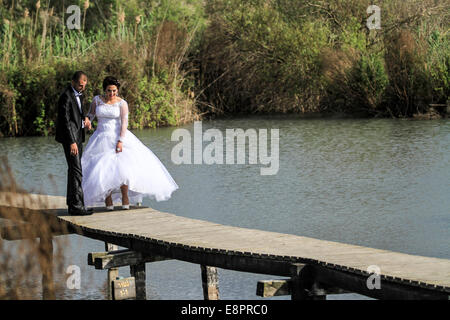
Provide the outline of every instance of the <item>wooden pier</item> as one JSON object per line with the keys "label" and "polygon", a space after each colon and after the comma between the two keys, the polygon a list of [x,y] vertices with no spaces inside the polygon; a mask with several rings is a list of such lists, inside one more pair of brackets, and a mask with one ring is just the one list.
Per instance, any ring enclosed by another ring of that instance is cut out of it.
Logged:
{"label": "wooden pier", "polygon": [[[21,208],[56,219],[66,231],[126,248],[125,250],[90,254],[89,263],[99,269],[112,269],[129,264],[136,283],[136,298],[145,300],[145,264],[168,259],[175,259],[201,265],[204,299],[219,299],[217,268],[285,277],[285,279],[263,280],[257,284],[257,294],[264,297],[280,295],[291,295],[292,299],[325,299],[326,295],[352,292],[379,299],[450,299],[450,260],[413,255],[299,236],[231,226],[183,217],[143,207],[105,212],[103,208],[95,208],[95,214],[88,216],[68,216],[64,197],[34,195],[21,197],[0,193],[0,207]],[[2,229],[2,238],[14,240],[18,238],[10,227]],[[61,230],[54,230],[55,235],[62,234]]]}

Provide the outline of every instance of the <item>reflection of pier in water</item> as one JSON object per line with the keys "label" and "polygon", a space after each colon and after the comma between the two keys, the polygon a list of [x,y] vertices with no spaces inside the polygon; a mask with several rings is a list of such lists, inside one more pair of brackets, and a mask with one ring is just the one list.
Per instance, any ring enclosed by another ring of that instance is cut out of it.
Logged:
{"label": "reflection of pier in water", "polygon": [[[95,213],[89,216],[68,216],[64,197],[31,195],[13,196],[7,193],[0,193],[0,206],[19,208],[33,214],[44,214],[63,228],[54,228],[54,235],[41,235],[42,247],[52,251],[51,237],[58,234],[73,233],[106,242],[109,252],[89,253],[87,262],[96,268],[108,270],[111,298],[116,288],[123,289],[131,280],[138,299],[145,299],[145,263],[170,259],[174,259],[199,264],[202,272],[204,299],[215,299],[219,297],[217,273],[216,267],[232,270],[288,277],[284,280],[269,280],[257,282],[257,294],[261,296],[291,295],[293,299],[323,299],[329,294],[353,292],[379,299],[448,299],[450,295],[450,260],[412,255],[286,234],[223,225],[174,215],[143,207],[106,212],[101,208],[96,208]],[[117,276],[117,267],[130,266],[133,278],[120,282],[111,283]],[[14,232],[15,227],[2,227],[2,239],[16,240],[22,237]],[[44,289],[52,279],[49,273],[43,280]],[[379,276],[379,286],[370,286],[374,278]],[[375,275],[369,266],[376,266],[380,273]],[[128,248],[124,250],[117,250],[117,246]]]}

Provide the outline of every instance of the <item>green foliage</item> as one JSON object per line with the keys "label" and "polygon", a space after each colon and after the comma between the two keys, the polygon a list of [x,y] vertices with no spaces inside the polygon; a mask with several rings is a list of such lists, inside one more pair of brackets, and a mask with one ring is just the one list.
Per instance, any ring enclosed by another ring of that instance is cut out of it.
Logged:
{"label": "green foliage", "polygon": [[[212,22],[206,31],[199,68],[202,72],[197,76],[203,88],[207,106],[214,105],[214,113],[259,112],[329,112],[364,113],[371,116],[410,117],[417,113],[426,113],[431,102],[446,102],[449,94],[449,84],[448,9],[448,5],[442,0],[410,0],[402,1],[388,0],[378,4],[381,9],[381,30],[367,30],[366,23],[368,16],[366,9],[373,3],[368,0],[359,1],[349,0],[316,1],[288,0],[227,0],[210,0],[207,5],[207,11],[212,18]],[[397,40],[408,33],[408,39]],[[208,107],[202,110],[208,112]]]}
{"label": "green foliage", "polygon": [[36,132],[41,135],[48,136],[49,132],[49,128],[53,128],[55,124],[53,120],[49,120],[46,116],[45,109],[45,105],[41,104],[40,113],[36,118],[33,124],[36,128]]}
{"label": "green foliage", "polygon": [[[197,112],[194,103],[188,96],[188,87],[182,87],[184,72],[180,67],[192,44],[199,42],[197,37],[206,23],[202,0],[177,1],[173,0],[152,1],[134,0],[119,0],[89,1],[89,7],[83,7],[88,2],[80,0],[71,3],[81,7],[81,29],[70,30],[66,25],[68,4],[60,1],[40,1],[40,8],[36,8],[36,1],[27,0],[17,1],[2,0],[4,5],[0,6],[0,39],[4,45],[0,46],[0,75],[0,129],[2,135],[46,135],[54,133],[56,117],[56,103],[61,92],[69,82],[74,70],[84,70],[88,75],[89,81],[85,96],[89,98],[102,92],[101,84],[105,76],[114,75],[123,83],[120,94],[129,102],[131,119],[138,119],[137,124],[131,122],[132,126],[139,128],[178,124],[191,121]],[[136,108],[141,103],[144,109]]]}
{"label": "green foliage", "polygon": [[340,39],[342,48],[345,49],[350,49],[348,48],[356,49],[362,51],[366,50],[367,41],[365,33],[363,32],[364,30],[360,23],[358,21],[356,17],[352,17],[349,22],[349,23],[344,26],[343,31],[339,34],[338,39]]}
{"label": "green foliage", "polygon": [[[322,58],[332,65],[338,65],[339,67],[326,70],[324,79],[326,83],[327,93],[322,103],[328,107],[328,111],[374,115],[379,115],[383,112],[380,107],[383,102],[385,91],[389,81],[384,61],[382,54],[372,53],[367,53],[361,54],[353,50],[341,52],[327,52],[328,57]],[[333,59],[338,60],[340,62],[333,61]]]}
{"label": "green foliage", "polygon": [[432,84],[430,70],[426,63],[428,50],[426,42],[419,39],[409,30],[401,30],[395,34],[387,45],[385,58],[389,77],[389,84],[386,94],[387,107],[390,113],[396,116],[403,117],[410,117],[416,114],[426,113],[433,99]]}
{"label": "green foliage", "polygon": [[87,8],[84,0],[72,1],[80,6],[82,15],[81,30],[69,30],[65,23],[68,17],[64,1],[41,1],[41,7],[37,9],[35,0],[0,0],[0,118],[0,135],[45,135],[53,133],[58,95],[67,84],[73,71],[81,69],[89,74],[87,98],[102,92],[101,83],[105,76],[114,75],[122,81],[121,95],[130,103],[130,126],[137,128],[177,125],[198,118],[198,112],[211,115],[265,112],[328,112],[363,113],[373,116],[406,117],[428,112],[430,103],[446,103],[450,93],[450,56],[448,30],[448,4],[443,0],[387,0],[379,3],[382,13],[381,30],[368,30],[365,24],[368,17],[366,10],[372,0],[341,0],[319,1],[289,0],[118,0],[90,1]]}
{"label": "green foliage", "polygon": [[54,122],[56,115],[56,102],[61,91],[65,83],[60,83],[58,79],[66,79],[71,77],[69,75],[71,66],[57,64],[52,66],[44,65],[33,67],[23,67],[10,70],[8,76],[8,86],[15,91],[15,100],[16,114],[20,118],[17,135],[31,135],[42,134],[46,135],[54,132]]}
{"label": "green foliage", "polygon": [[445,103],[450,95],[450,38],[446,33],[435,29],[430,32],[428,39],[429,50],[426,54],[426,65],[430,67],[428,70],[433,92],[433,100],[437,102]]}
{"label": "green foliage", "polygon": [[155,128],[155,127],[160,126],[175,125],[177,122],[171,102],[173,101],[173,97],[171,93],[164,84],[160,83],[156,77],[149,80],[146,76],[139,81],[139,90],[140,94],[136,102],[133,117],[130,124],[132,128],[136,128],[139,129],[147,127]]}
{"label": "green foliage", "polygon": [[202,49],[203,60],[207,65],[201,67],[205,72],[198,77],[203,80],[202,86],[206,87],[205,94],[216,108],[225,112],[288,112],[314,108],[311,98],[312,95],[318,95],[321,90],[319,80],[320,63],[319,58],[321,48],[328,43],[329,25],[325,20],[305,17],[296,21],[279,9],[273,2],[260,0],[248,1],[229,0],[225,2],[216,0],[208,2],[208,11],[214,19],[206,32],[204,45]]}

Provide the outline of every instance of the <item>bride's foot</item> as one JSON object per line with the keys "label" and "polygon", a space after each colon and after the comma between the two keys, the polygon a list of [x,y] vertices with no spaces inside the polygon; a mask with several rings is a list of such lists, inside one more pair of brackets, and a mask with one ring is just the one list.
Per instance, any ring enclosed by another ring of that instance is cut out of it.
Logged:
{"label": "bride's foot", "polygon": [[113,211],[114,209],[114,207],[111,196],[110,196],[105,199],[106,210],[107,209],[109,211]]}
{"label": "bride's foot", "polygon": [[130,206],[129,205],[129,199],[126,195],[126,197],[123,197],[122,200],[122,209],[127,210],[128,210]]}

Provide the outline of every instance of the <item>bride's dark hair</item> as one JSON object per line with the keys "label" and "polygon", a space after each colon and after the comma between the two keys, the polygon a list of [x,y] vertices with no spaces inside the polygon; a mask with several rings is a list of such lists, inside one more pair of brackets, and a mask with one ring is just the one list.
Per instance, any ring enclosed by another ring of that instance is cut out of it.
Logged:
{"label": "bride's dark hair", "polygon": [[120,87],[120,83],[115,77],[109,76],[105,78],[103,82],[103,90],[105,91],[108,86],[111,85],[115,85],[117,88],[118,90]]}

